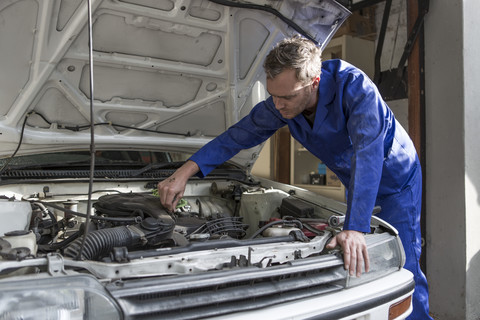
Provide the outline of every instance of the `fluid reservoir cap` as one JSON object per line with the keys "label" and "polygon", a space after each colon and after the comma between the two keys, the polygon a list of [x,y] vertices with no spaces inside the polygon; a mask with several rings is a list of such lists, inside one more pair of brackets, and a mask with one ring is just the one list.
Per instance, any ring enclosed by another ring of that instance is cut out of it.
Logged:
{"label": "fluid reservoir cap", "polygon": [[29,234],[29,231],[23,230],[17,230],[13,231],[7,232],[6,231],[5,236],[21,236]]}
{"label": "fluid reservoir cap", "polygon": [[141,225],[144,229],[152,231],[159,230],[161,227],[159,220],[156,219],[151,217],[148,217],[142,221],[141,224]]}

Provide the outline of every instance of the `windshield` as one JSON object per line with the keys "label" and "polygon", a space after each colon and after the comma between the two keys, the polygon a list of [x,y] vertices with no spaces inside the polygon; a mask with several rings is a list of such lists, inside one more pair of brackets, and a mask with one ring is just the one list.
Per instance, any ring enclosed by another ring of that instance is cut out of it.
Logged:
{"label": "windshield", "polygon": [[[127,165],[125,164],[143,166],[149,164],[179,162],[187,160],[191,154],[187,153],[175,152],[142,151],[124,150],[100,150],[95,152],[95,165]],[[57,167],[62,167],[74,165],[89,165],[91,157],[89,150],[81,151],[59,152],[14,157],[13,159],[8,158],[0,159],[0,167],[3,167],[6,163],[9,169]]]}

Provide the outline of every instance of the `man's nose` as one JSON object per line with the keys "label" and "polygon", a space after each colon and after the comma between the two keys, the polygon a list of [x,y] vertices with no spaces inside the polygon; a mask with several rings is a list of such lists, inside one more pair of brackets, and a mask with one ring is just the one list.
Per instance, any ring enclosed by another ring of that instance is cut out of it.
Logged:
{"label": "man's nose", "polygon": [[283,109],[284,105],[282,101],[282,99],[274,97],[273,96],[273,101],[277,110],[279,110]]}

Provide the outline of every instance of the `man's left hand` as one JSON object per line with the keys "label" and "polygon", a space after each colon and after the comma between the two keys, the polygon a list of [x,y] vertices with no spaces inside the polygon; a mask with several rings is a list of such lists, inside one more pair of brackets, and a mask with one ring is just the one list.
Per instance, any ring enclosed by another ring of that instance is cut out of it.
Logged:
{"label": "man's left hand", "polygon": [[352,230],[343,230],[334,237],[326,247],[328,249],[332,249],[339,245],[343,249],[344,257],[344,266],[346,270],[348,270],[350,275],[353,276],[356,270],[356,276],[360,277],[362,270],[362,265],[366,266],[365,267],[365,272],[369,272],[369,258],[365,239],[364,235],[360,232]]}

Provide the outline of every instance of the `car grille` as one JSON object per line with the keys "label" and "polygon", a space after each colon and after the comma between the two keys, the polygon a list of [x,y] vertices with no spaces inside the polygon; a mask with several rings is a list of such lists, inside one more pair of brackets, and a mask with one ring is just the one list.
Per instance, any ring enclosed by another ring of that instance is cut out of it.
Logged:
{"label": "car grille", "polygon": [[118,281],[106,286],[122,308],[126,319],[196,319],[222,315],[266,307],[277,304],[340,290],[345,287],[347,274],[343,268],[343,260],[339,257],[331,255],[293,261],[284,265],[262,268],[251,267],[227,270],[206,272],[201,274]]}

